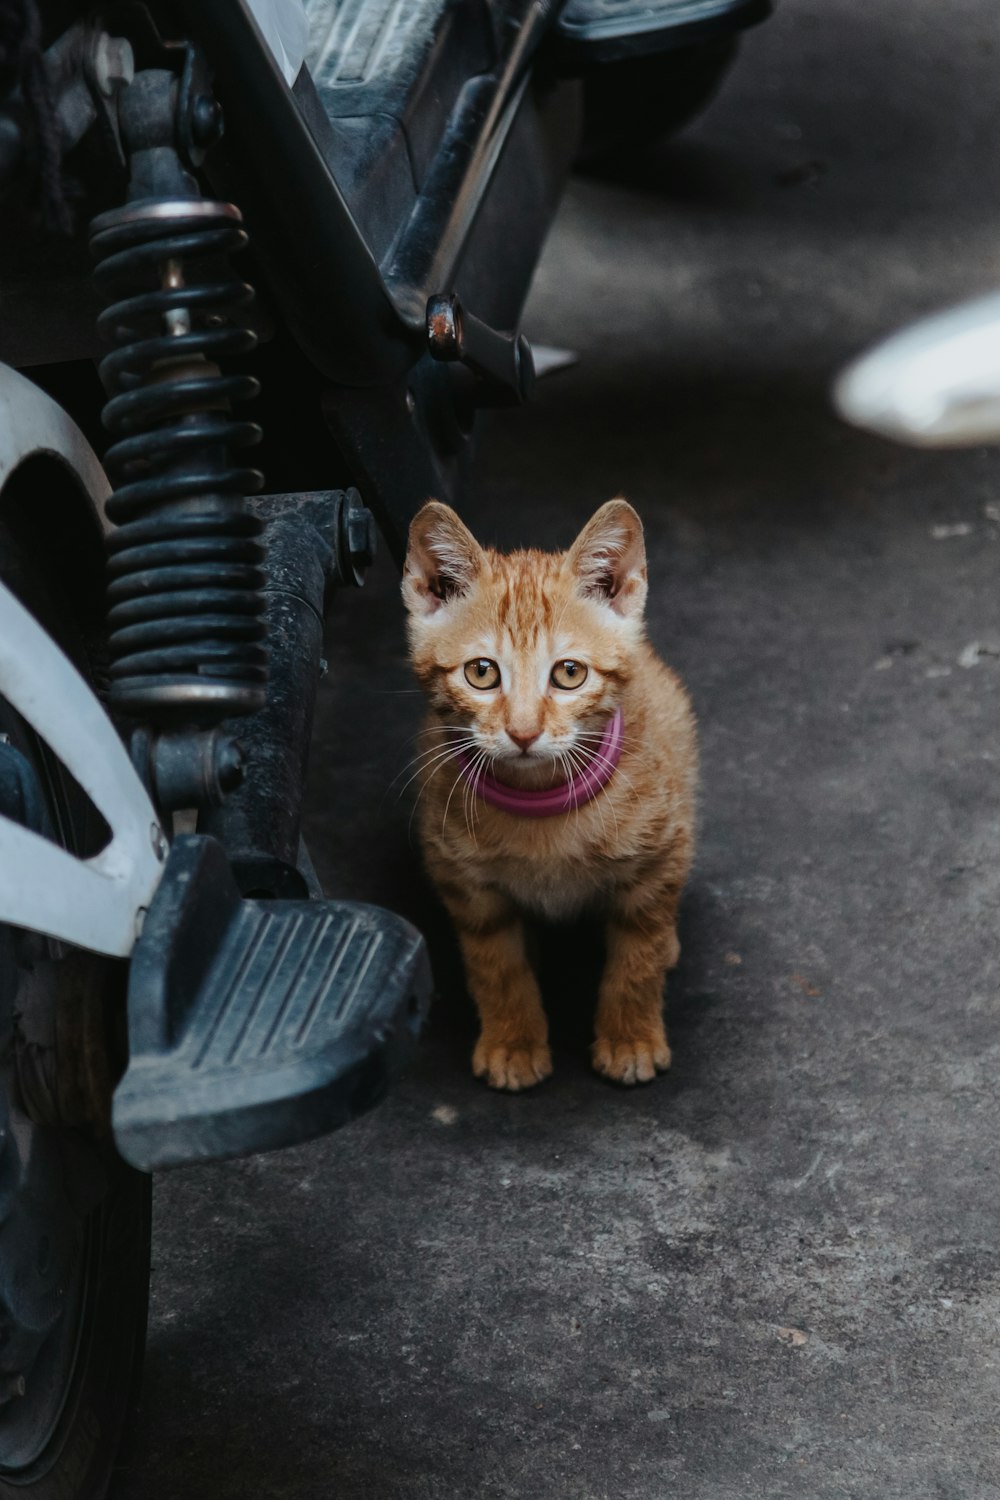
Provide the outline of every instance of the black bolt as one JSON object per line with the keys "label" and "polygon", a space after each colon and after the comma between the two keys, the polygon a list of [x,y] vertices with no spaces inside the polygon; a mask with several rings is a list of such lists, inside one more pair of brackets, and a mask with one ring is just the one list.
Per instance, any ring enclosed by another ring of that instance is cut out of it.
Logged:
{"label": "black bolt", "polygon": [[236,740],[226,739],[216,746],[216,778],[221,791],[228,794],[240,786],[244,776],[245,757],[242,747]]}
{"label": "black bolt", "polygon": [[366,508],[363,512],[352,517],[349,530],[350,538],[350,552],[352,563],[357,567],[365,569],[371,566],[374,561],[377,543],[377,531],[373,515]]}
{"label": "black bolt", "polygon": [[193,141],[201,147],[209,147],[220,139],[223,133],[223,111],[218,101],[209,95],[199,95],[193,101],[191,111],[191,133]]}
{"label": "black bolt", "polygon": [[463,350],[463,330],[462,307],[456,294],[435,295],[428,300],[426,311],[426,326],[429,351],[434,359],[449,361],[461,359]]}
{"label": "black bolt", "polygon": [[25,1395],[26,1385],[24,1375],[19,1372],[0,1372],[0,1404],[5,1404],[12,1399]]}
{"label": "black bolt", "polygon": [[358,491],[352,488],[347,491],[340,519],[340,546],[341,556],[346,555],[353,577],[345,576],[345,580],[360,584],[364,572],[373,564],[376,554],[378,533],[374,517],[371,512],[364,504]]}

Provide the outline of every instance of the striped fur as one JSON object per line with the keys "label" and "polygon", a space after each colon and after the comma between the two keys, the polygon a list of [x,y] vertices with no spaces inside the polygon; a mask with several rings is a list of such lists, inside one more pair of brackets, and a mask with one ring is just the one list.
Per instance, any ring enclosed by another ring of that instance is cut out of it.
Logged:
{"label": "striped fur", "polygon": [[[607,926],[607,962],[600,988],[592,1057],[597,1072],[624,1084],[649,1080],[671,1062],[661,1009],[665,974],[677,961],[676,913],[693,852],[697,771],[696,726],[687,692],[645,640],[646,563],[641,522],[633,508],[620,498],[601,507],[566,554],[525,551],[503,554],[480,546],[451,508],[430,501],[413,521],[403,583],[412,663],[429,701],[420,772],[419,823],[426,866],[455,924],[482,1027],[472,1067],[494,1087],[516,1090],[534,1085],[551,1071],[545,1013],[524,946],[523,914],[562,917],[592,909]],[[609,785],[591,802],[567,814],[544,819],[519,818],[474,798],[450,751],[462,743],[478,764],[509,785],[538,788],[559,784],[597,744],[605,724],[620,703],[626,732],[621,758]],[[465,663],[482,658],[500,665],[500,686],[485,692],[466,681]],[[586,665],[586,681],[568,692],[551,685],[552,665],[566,659]]]}

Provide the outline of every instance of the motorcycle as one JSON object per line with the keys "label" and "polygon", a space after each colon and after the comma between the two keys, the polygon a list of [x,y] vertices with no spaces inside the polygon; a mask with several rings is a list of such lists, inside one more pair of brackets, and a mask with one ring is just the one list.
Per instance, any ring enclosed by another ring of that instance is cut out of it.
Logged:
{"label": "motorcycle", "polygon": [[703,105],[731,60],[740,31],[766,15],[765,0],[266,0],[126,0],[89,9],[70,0],[12,0],[0,17],[0,1184],[0,1495],[93,1500],[105,1494],[139,1386],[148,1299],[151,1171],[276,1148],[337,1128],[377,1102],[412,1047],[432,991],[424,939],[393,912],[323,897],[300,833],[301,809],[326,610],[333,591],[361,585],[379,534],[401,562],[410,516],[431,495],[460,504],[479,409],[526,401],[535,369],[519,320],[531,276],[574,155],[673,129]]}

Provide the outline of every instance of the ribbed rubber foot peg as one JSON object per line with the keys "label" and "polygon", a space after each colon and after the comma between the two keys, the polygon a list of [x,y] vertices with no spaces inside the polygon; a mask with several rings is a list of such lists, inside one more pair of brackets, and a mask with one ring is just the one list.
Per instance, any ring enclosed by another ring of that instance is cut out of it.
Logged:
{"label": "ribbed rubber foot peg", "polygon": [[129,1064],[112,1100],[114,1136],[124,1158],[143,1169],[239,1156],[299,1142],[337,1128],[376,1103],[411,1050],[430,999],[430,970],[422,937],[405,920],[383,909],[350,902],[242,899],[221,846],[209,837],[191,835],[176,839],[132,958],[128,990]]}

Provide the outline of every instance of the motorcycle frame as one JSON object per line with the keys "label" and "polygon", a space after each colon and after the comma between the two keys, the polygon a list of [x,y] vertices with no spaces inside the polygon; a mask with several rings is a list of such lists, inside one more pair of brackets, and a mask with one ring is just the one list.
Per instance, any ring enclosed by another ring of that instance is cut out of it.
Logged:
{"label": "motorcycle frame", "polygon": [[579,85],[547,66],[539,53],[557,9],[547,0],[497,7],[518,15],[494,74],[473,82],[452,114],[442,151],[450,170],[432,174],[391,250],[380,265],[352,215],[322,147],[331,127],[305,68],[290,89],[243,0],[224,6],[177,0],[186,30],[213,64],[215,89],[226,114],[226,135],[208,164],[210,178],[241,204],[273,303],[305,359],[326,385],[322,400],[326,422],[397,562],[401,563],[410,518],[427,498],[459,499],[473,416],[466,371],[443,368],[428,354],[427,307],[431,297],[457,291],[474,314],[513,342],[530,281],[578,141],[581,122]]}
{"label": "motorcycle frame", "polygon": [[[359,226],[336,179],[336,141],[306,68],[289,88],[244,0],[218,6],[194,0],[136,0],[107,9],[102,24],[137,41],[136,66],[164,65],[141,58],[154,36],[159,59],[193,44],[205,60],[225,119],[225,132],[200,169],[209,192],[239,205],[250,235],[261,350],[249,358],[270,370],[257,409],[267,442],[270,404],[287,420],[294,399],[297,435],[295,473],[288,473],[285,455],[271,455],[269,491],[321,489],[354,481],[375,514],[391,553],[401,563],[409,519],[429,495],[458,502],[465,477],[476,406],[516,403],[525,393],[479,378],[481,371],[440,363],[430,352],[425,312],[430,298],[458,293],[469,314],[492,335],[496,360],[516,367],[516,330],[530,281],[580,138],[582,115],[580,82],[562,76],[546,39],[558,9],[550,0],[488,0],[499,49],[492,72],[468,78],[451,111],[438,156],[449,168],[432,174],[414,203],[400,202],[397,241],[380,257]],[[18,227],[30,249],[13,271],[18,281],[17,305],[9,305],[0,343],[0,359],[19,367],[40,366],[41,384],[65,404],[100,450],[95,381],[87,392],[57,366],[69,360],[79,367],[102,354],[95,327],[98,305],[83,239],[55,247]]]}
{"label": "motorcycle frame", "polygon": [[[110,13],[106,23],[128,32],[128,15],[149,15],[169,47],[196,46],[213,72],[213,87],[227,118],[224,142],[210,155],[203,175],[244,209],[263,283],[264,301],[293,339],[292,357],[305,367],[333,436],[329,452],[345,461],[378,519],[393,555],[401,562],[410,517],[429,496],[455,499],[468,448],[476,377],[470,370],[437,362],[429,351],[425,310],[431,297],[461,290],[482,332],[501,350],[514,348],[521,306],[575,146],[579,117],[576,87],[535,66],[552,11],[546,0],[506,0],[498,9],[522,14],[520,29],[506,28],[507,51],[452,113],[447,138],[451,175],[419,200],[389,256],[379,265],[346,203],[320,144],[326,116],[305,69],[290,89],[243,0],[219,7],[182,0],[168,10],[155,2]],[[239,723],[239,735],[264,746],[237,797],[203,820],[254,884],[284,895],[313,884],[298,833],[313,705],[318,680],[324,588],[344,559],[317,561],[336,540],[324,512],[332,497],[317,486],[311,512],[309,495],[270,495],[271,509],[284,514],[291,539],[284,551],[298,559],[294,592],[303,603],[294,619],[283,620],[272,649],[287,667],[292,711],[257,715]],[[272,579],[276,613],[287,612],[288,588]],[[87,333],[77,328],[69,341],[76,357]],[[520,203],[524,212],[503,212],[503,203]],[[91,296],[82,298],[83,316],[94,306]],[[82,762],[70,768],[86,784]]]}

